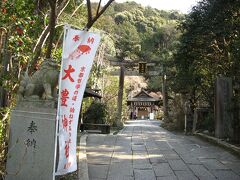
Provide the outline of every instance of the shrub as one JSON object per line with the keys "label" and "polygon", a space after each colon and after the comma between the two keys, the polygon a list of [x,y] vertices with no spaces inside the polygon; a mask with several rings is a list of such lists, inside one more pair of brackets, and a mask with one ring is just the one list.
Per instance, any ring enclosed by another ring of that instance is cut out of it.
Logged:
{"label": "shrub", "polygon": [[93,102],[87,110],[85,114],[84,115],[83,122],[86,123],[103,124],[107,123],[106,122],[107,112],[106,107],[107,109],[106,105],[100,102]]}
{"label": "shrub", "polygon": [[214,116],[213,112],[210,112],[206,117],[203,122],[203,126],[202,124],[204,130],[208,130],[210,133],[214,132],[215,127]]}

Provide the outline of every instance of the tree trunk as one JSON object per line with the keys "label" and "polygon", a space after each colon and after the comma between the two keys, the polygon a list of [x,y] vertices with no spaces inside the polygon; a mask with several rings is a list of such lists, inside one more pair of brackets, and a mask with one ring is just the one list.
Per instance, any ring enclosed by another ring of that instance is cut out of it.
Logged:
{"label": "tree trunk", "polygon": [[[2,33],[2,50],[3,50],[1,54],[0,55],[0,62],[2,62],[2,68],[0,70],[0,78],[4,78],[5,74],[7,73],[7,69],[9,60],[9,56],[6,50],[7,46],[7,35],[8,37],[7,33]],[[6,107],[7,105],[7,94],[6,90],[2,87],[3,80],[1,80],[0,87],[0,108],[2,107]]]}
{"label": "tree trunk", "polygon": [[49,24],[50,30],[49,38],[49,42],[47,47],[46,58],[49,58],[47,59],[51,58],[51,56],[53,45],[53,41],[55,32],[56,18],[56,0],[49,0],[49,2],[51,9],[50,20]]}
{"label": "tree trunk", "polygon": [[118,99],[118,111],[117,115],[116,124],[117,127],[121,127],[123,126],[122,119],[122,104],[123,98],[124,82],[124,78],[125,68],[126,67],[122,66],[120,68],[119,84]]}

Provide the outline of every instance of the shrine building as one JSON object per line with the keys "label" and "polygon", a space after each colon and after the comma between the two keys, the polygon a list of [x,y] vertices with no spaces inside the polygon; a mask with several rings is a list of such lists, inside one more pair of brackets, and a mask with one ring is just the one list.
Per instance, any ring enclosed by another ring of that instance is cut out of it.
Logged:
{"label": "shrine building", "polygon": [[161,95],[158,94],[153,92],[149,93],[147,91],[143,90],[141,90],[138,94],[132,97],[128,98],[127,103],[128,107],[129,105],[130,113],[130,119],[154,119],[157,111],[159,110],[160,103],[161,99]]}

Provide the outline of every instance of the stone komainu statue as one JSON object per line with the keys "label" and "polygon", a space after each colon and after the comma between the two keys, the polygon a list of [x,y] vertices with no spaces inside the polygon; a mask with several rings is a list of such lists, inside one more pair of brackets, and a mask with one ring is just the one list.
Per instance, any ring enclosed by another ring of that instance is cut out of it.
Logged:
{"label": "stone komainu statue", "polygon": [[39,70],[37,70],[30,78],[27,73],[27,71],[25,74],[22,80],[21,80],[18,94],[20,99],[18,100],[31,98],[32,99],[52,99],[57,96],[57,92],[56,87],[58,83],[59,72],[57,63],[51,60],[45,60],[41,65]]}

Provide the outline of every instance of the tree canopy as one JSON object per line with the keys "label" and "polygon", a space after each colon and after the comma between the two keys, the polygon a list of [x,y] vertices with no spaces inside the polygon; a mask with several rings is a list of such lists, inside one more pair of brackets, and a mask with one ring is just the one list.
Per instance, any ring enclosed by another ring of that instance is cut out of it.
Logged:
{"label": "tree canopy", "polygon": [[196,92],[206,101],[210,104],[213,104],[213,96],[214,82],[217,76],[226,76],[230,77],[239,76],[239,31],[240,27],[239,20],[240,22],[239,0],[204,0],[199,2],[197,6],[193,8],[192,12],[187,16],[185,21],[181,23],[179,27],[183,33],[178,50],[175,57],[175,61],[177,69],[177,88],[180,92],[184,84],[185,91],[187,91],[191,93]]}

